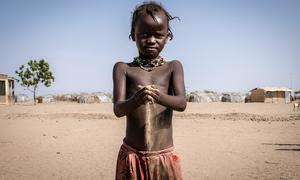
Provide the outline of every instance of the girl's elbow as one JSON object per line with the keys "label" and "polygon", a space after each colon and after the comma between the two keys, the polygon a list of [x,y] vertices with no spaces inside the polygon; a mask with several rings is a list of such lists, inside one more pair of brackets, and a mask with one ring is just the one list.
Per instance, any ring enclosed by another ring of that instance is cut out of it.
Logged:
{"label": "girl's elbow", "polygon": [[124,116],[124,113],[120,112],[116,106],[115,104],[113,110],[113,111],[116,117],[120,118],[120,117]]}
{"label": "girl's elbow", "polygon": [[122,113],[114,112],[115,116],[118,118],[123,117],[121,116],[125,116],[121,114]]}
{"label": "girl's elbow", "polygon": [[186,109],[187,103],[185,99],[184,99],[182,103],[181,102],[177,110],[177,111],[182,112]]}
{"label": "girl's elbow", "polygon": [[186,107],[186,103],[185,105],[180,107],[179,110],[179,112],[181,112],[185,111]]}

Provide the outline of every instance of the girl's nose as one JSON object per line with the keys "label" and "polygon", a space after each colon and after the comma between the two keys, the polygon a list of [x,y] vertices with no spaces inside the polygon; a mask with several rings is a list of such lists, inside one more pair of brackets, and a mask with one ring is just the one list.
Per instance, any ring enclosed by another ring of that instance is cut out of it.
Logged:
{"label": "girl's nose", "polygon": [[151,36],[147,38],[147,43],[155,43],[155,37],[153,36]]}

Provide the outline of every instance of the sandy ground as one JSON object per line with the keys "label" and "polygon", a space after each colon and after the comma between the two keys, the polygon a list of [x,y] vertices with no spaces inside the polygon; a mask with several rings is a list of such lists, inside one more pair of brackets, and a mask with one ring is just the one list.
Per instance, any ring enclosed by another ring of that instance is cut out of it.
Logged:
{"label": "sandy ground", "polygon": [[[296,179],[300,179],[300,112],[292,112],[292,104],[264,104],[216,103],[189,103],[185,113],[174,113],[174,136],[175,146],[181,157],[184,179]],[[52,104],[0,106],[0,179],[78,179],[114,179],[116,160],[118,151],[125,133],[125,118],[116,119],[112,111],[112,103],[96,104],[56,103]]]}

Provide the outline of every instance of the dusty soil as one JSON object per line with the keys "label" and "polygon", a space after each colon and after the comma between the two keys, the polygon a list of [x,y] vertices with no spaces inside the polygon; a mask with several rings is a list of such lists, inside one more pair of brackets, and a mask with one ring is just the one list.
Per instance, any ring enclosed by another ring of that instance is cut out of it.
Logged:
{"label": "dusty soil", "polygon": [[[292,104],[259,104],[253,103],[249,104],[235,103],[189,103],[185,113],[174,113],[174,135],[175,147],[181,156],[184,179],[300,179],[300,112],[293,112]],[[0,179],[100,179],[114,179],[117,154],[125,132],[125,118],[118,119],[113,115],[111,103],[93,104],[58,103],[52,104],[0,106]]]}

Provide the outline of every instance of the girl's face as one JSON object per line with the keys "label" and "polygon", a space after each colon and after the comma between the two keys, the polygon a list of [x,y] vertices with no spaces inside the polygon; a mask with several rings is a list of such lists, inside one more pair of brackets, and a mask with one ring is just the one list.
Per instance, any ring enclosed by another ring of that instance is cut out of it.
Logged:
{"label": "girl's face", "polygon": [[136,45],[139,51],[139,54],[141,58],[146,59],[153,59],[157,58],[164,47],[167,41],[168,37],[168,24],[166,16],[162,13],[158,13],[153,16],[153,17],[149,15],[145,14],[141,15],[137,20],[136,24],[135,31],[134,41],[136,41]]}

